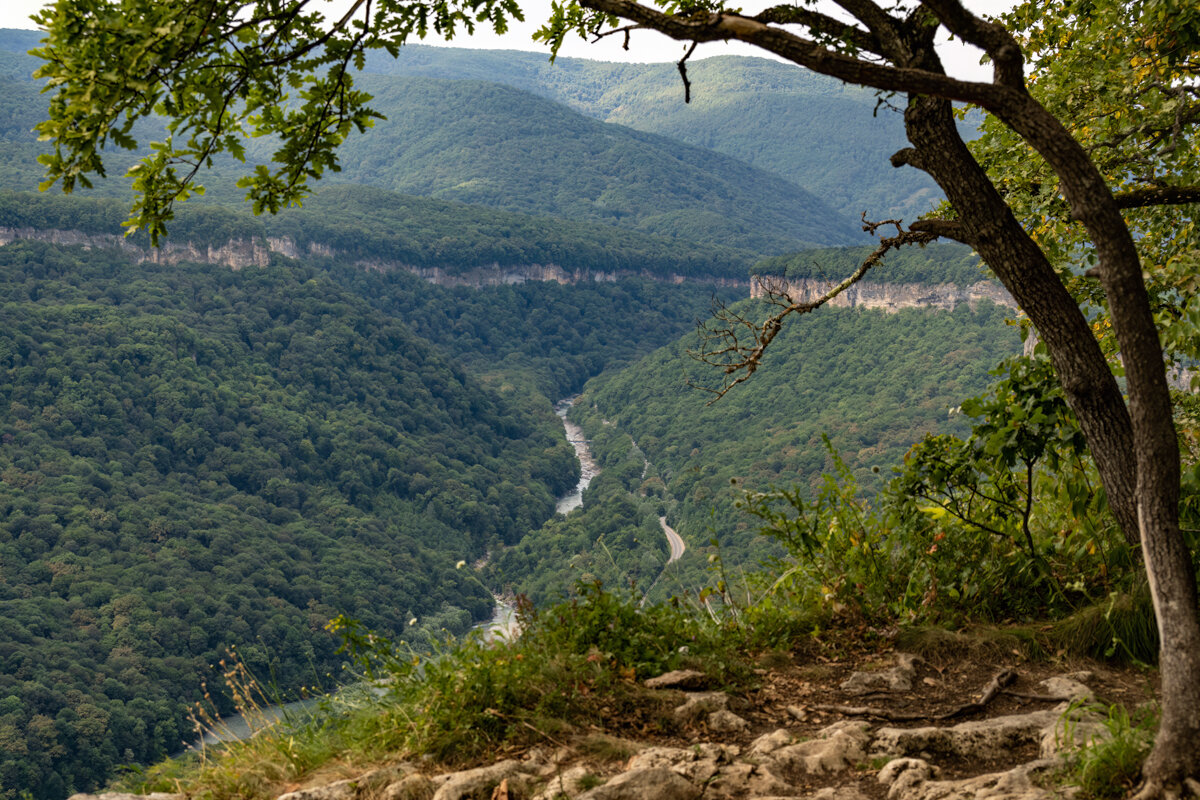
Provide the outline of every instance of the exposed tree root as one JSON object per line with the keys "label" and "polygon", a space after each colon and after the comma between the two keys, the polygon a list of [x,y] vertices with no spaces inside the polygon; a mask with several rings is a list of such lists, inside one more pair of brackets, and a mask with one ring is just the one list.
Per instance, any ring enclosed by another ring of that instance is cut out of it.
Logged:
{"label": "exposed tree root", "polygon": [[886,709],[868,706],[816,705],[812,706],[813,710],[838,713],[848,716],[869,716],[897,722],[925,720],[934,721],[942,721],[981,711],[1018,678],[1017,673],[1006,669],[996,674],[984,688],[979,700],[963,705],[944,713],[935,715],[919,713],[895,712]]}

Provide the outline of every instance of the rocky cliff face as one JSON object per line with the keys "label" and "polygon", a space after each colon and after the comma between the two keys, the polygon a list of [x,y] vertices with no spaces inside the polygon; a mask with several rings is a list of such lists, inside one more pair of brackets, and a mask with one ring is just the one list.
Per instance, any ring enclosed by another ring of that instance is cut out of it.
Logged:
{"label": "rocky cliff face", "polygon": [[40,230],[29,228],[0,227],[0,245],[9,243],[15,240],[37,240],[62,245],[75,245],[87,248],[114,248],[119,249],[138,261],[173,264],[185,261],[223,265],[235,269],[240,269],[252,266],[265,266],[269,263],[271,251],[264,242],[239,239],[229,241],[221,245],[199,245],[189,242],[168,241],[160,248],[143,248],[116,234],[93,234],[69,230]]}
{"label": "rocky cliff face", "polygon": [[[235,269],[268,265],[272,254],[293,258],[313,256],[335,258],[340,251],[316,241],[302,247],[290,237],[268,237],[263,240],[231,240],[221,245],[200,245],[190,242],[167,241],[160,249],[143,248],[115,234],[91,234],[78,231],[0,227],[0,246],[16,240],[38,240],[63,245],[119,249],[138,261],[173,264],[185,261],[220,265]],[[553,264],[535,264],[504,266],[494,263],[451,272],[439,267],[421,267],[394,260],[359,260],[354,261],[357,266],[383,272],[404,270],[440,286],[478,288],[522,283],[532,281],[554,281],[564,285],[585,282],[612,282],[625,277],[639,277],[679,284],[691,281],[730,287],[745,287],[745,281],[711,277],[693,278],[678,274],[665,276],[634,270],[608,271],[568,270]]]}
{"label": "rocky cliff face", "polygon": [[[863,281],[852,286],[830,301],[831,306],[883,309],[891,314],[905,308],[936,308],[948,311],[965,302],[974,309],[979,302],[986,300],[996,304],[1016,309],[1016,302],[999,284],[982,281],[967,287],[945,284],[932,285],[919,284],[880,283]],[[776,276],[757,275],[751,278],[751,297],[764,297],[771,293],[786,293],[794,302],[812,302],[836,285],[834,281],[808,278],[789,281]]]}

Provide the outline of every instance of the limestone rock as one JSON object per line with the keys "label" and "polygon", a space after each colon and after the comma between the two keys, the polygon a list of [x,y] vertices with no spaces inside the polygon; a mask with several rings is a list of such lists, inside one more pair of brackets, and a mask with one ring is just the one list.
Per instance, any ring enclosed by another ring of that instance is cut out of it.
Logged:
{"label": "limestone rock", "polygon": [[1041,760],[1021,765],[1009,771],[987,774],[961,780],[945,781],[921,779],[918,769],[897,770],[896,779],[889,790],[888,800],[1048,800],[1055,795],[1034,783],[1033,776],[1039,772],[1056,767],[1059,762],[1052,760]]}
{"label": "limestone rock", "polygon": [[692,724],[714,712],[728,709],[729,697],[721,692],[699,692],[697,693],[689,693],[684,703],[674,709],[673,714],[676,720],[682,724]]}
{"label": "limestone rock", "polygon": [[1041,681],[1038,685],[1046,694],[1068,702],[1089,702],[1095,699],[1090,688],[1081,682],[1066,676],[1052,677]]}
{"label": "limestone rock", "polygon": [[882,768],[877,777],[878,782],[888,787],[888,800],[900,800],[926,782],[936,779],[941,772],[938,768],[919,758],[899,758],[891,761]]}
{"label": "limestone rock", "polygon": [[403,778],[408,770],[406,766],[393,766],[370,771],[354,778],[337,781],[325,785],[301,789],[279,796],[276,800],[357,800],[364,797],[372,797],[389,785]]}
{"label": "limestone rock", "polygon": [[866,800],[866,797],[856,786],[851,785],[847,786],[833,786],[822,788],[812,795],[812,800]]}
{"label": "limestone rock", "polygon": [[762,735],[753,741],[749,747],[749,755],[753,757],[765,756],[777,750],[794,742],[795,738],[787,729],[780,728],[771,733]]}
{"label": "limestone rock", "polygon": [[604,785],[593,789],[582,795],[578,800],[699,800],[702,791],[695,785],[669,769],[657,767],[627,771],[617,776]]}
{"label": "limestone rock", "polygon": [[694,670],[674,670],[646,680],[643,684],[649,689],[665,689],[698,690],[707,688],[711,682],[707,674]]}
{"label": "limestone rock", "polygon": [[1021,715],[1012,715],[962,723],[947,728],[927,727],[908,729],[885,727],[877,730],[871,750],[872,756],[921,756],[925,754],[949,754],[969,759],[985,757],[990,758],[1000,753],[1009,752],[1030,744],[1040,744],[1045,730],[1054,727],[1061,715],[1060,710],[1044,710]]}
{"label": "limestone rock", "polygon": [[866,757],[866,748],[870,740],[868,723],[860,721],[843,721],[827,727],[818,733],[819,738],[779,748],[770,754],[771,761],[785,771],[801,771],[812,774],[838,771],[861,763]]}
{"label": "limestone rock", "polygon": [[401,780],[388,786],[381,795],[381,800],[431,800],[435,791],[435,783],[425,775],[413,774],[405,777]]}
{"label": "limestone rock", "polygon": [[583,785],[592,773],[584,766],[578,765],[568,769],[552,778],[541,793],[534,796],[533,800],[561,800],[565,797],[572,800],[585,792]]}
{"label": "limestone rock", "polygon": [[1084,708],[1072,708],[1065,703],[1054,710],[1059,714],[1053,723],[1042,731],[1039,755],[1043,758],[1053,758],[1082,747],[1092,742],[1105,740],[1111,737],[1111,732],[1104,723],[1104,716]]}
{"label": "limestone rock", "polygon": [[440,784],[433,795],[433,800],[490,800],[494,788],[504,780],[516,777],[520,772],[521,763],[510,759],[488,766],[444,775],[434,779],[434,784]]}
{"label": "limestone rock", "polygon": [[145,795],[115,792],[106,792],[98,794],[79,793],[71,796],[68,800],[185,800],[185,795],[177,794],[157,792]]}
{"label": "limestone rock", "polygon": [[773,796],[794,796],[796,791],[790,784],[772,771],[769,765],[755,765],[740,761],[722,768],[719,773],[704,784],[704,795],[706,799],[720,800],[724,798],[759,798]]}
{"label": "limestone rock", "polygon": [[709,714],[707,718],[707,723],[709,730],[718,733],[735,733],[743,731],[749,728],[749,723],[741,717],[725,709],[721,709]]}
{"label": "limestone rock", "polygon": [[739,748],[720,744],[704,743],[689,749],[683,748],[657,747],[648,749],[632,757],[628,764],[628,770],[668,769],[684,777],[694,784],[705,785],[711,781],[738,756]]}
{"label": "limestone rock", "polygon": [[691,749],[671,747],[651,747],[631,757],[627,765],[627,770],[660,768],[673,769],[684,764],[690,763],[697,759],[697,753]]}
{"label": "limestone rock", "polygon": [[841,690],[852,695],[861,695],[876,692],[903,692],[911,690],[916,664],[920,661],[919,657],[911,654],[899,653],[897,657],[897,666],[884,670],[855,672],[841,684]]}

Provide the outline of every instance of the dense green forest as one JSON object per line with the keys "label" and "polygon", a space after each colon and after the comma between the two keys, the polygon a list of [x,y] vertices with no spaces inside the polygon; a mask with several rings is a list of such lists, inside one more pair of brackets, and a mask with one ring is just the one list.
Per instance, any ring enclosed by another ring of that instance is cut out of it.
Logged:
{"label": "dense green forest", "polygon": [[[558,73],[517,57],[506,74],[469,74],[495,59],[437,56],[433,75],[371,75],[364,80],[391,121],[346,144],[341,185],[322,184],[302,208],[259,219],[246,214],[229,177],[239,165],[219,160],[205,199],[182,206],[170,229],[175,242],[205,246],[288,237],[305,257],[237,271],[215,266],[135,264],[116,249],[63,247],[28,241],[0,247],[0,509],[0,798],[31,788],[39,800],[93,787],[119,763],[153,761],[191,737],[185,712],[228,647],[285,693],[332,682],[341,663],[323,623],[339,613],[422,647],[489,615],[489,589],[523,591],[545,604],[589,579],[666,596],[704,584],[708,536],[717,535],[730,565],[748,565],[773,550],[731,506],[740,488],[798,481],[811,487],[829,460],[820,436],[826,430],[868,487],[922,432],[963,428],[946,410],[987,383],[985,371],[1016,345],[999,309],[887,316],[826,311],[779,340],[763,375],[714,408],[686,386],[685,332],[717,303],[740,300],[749,268],[795,275],[840,269],[860,251],[811,247],[859,241],[856,224],[784,178],[658,135],[659,130],[748,159],[722,119],[752,111],[709,98],[679,112],[674,71],[564,61]],[[0,31],[0,227],[118,233],[129,193],[122,180],[103,181],[89,198],[30,193],[41,172],[30,131],[44,101],[29,78],[32,33]],[[767,64],[741,61],[695,65],[708,85],[794,95],[803,115],[867,108],[866,97],[823,84],[787,84]],[[616,281],[532,282],[475,289],[436,287],[389,263],[464,275],[479,268],[554,265],[565,270],[630,274]],[[574,412],[603,467],[578,511],[556,517],[553,503],[579,472],[550,403],[586,389]],[[933,248],[892,257],[874,279],[922,280],[935,256],[962,283],[981,273],[961,250]],[[864,171],[854,180],[825,175],[823,193],[844,206],[895,189]],[[664,572],[667,549],[657,519],[665,513],[690,542],[689,556]],[[845,146],[885,150],[887,124]],[[915,184],[899,203],[911,210],[930,196]],[[647,133],[604,123],[600,119],[642,119]],[[108,171],[118,176],[134,155],[114,153]],[[773,165],[769,142],[758,163]]]}
{"label": "dense green forest", "polygon": [[6,410],[0,438],[0,546],[2,647],[0,771],[7,792],[35,786],[42,798],[93,785],[117,762],[159,759],[187,738],[182,700],[197,699],[207,668],[231,645],[287,690],[319,680],[340,663],[321,625],[337,612],[351,614],[379,631],[405,631],[414,617],[426,630],[461,630],[490,613],[491,599],[474,575],[453,566],[521,536],[553,512],[553,497],[571,485],[578,468],[549,407],[510,389],[493,392],[470,379],[395,319],[379,314],[313,269],[283,266],[239,273],[204,267],[132,266],[115,253],[74,251],[26,242],[1,248],[0,406]]}
{"label": "dense green forest", "polygon": [[340,612],[377,629],[420,642],[443,628],[458,632],[490,613],[491,601],[477,575],[454,565],[516,543],[553,513],[553,498],[571,486],[579,469],[545,398],[573,391],[607,365],[625,362],[682,333],[710,302],[707,290],[640,280],[570,286],[534,283],[475,291],[440,289],[405,273],[380,274],[326,261],[236,271],[210,266],[131,264],[118,253],[22,242],[1,247],[0,307],[7,323],[0,333],[0,406],[7,411],[0,435],[0,574],[3,578],[0,697],[11,697],[0,719],[0,779],[6,796],[32,786],[47,799],[96,784],[115,764],[158,759],[190,736],[185,703],[198,699],[209,668],[230,645],[283,690],[323,682],[340,661],[322,624]]}
{"label": "dense green forest", "polygon": [[[888,252],[878,266],[872,268],[863,280],[884,283],[952,284],[959,286],[970,286],[982,280],[996,280],[969,247],[954,243],[935,243],[921,247],[908,247]],[[752,266],[751,274],[785,276],[790,279],[813,278],[839,281],[852,274],[875,248],[871,246],[824,248],[762,259]]]}
{"label": "dense green forest", "polygon": [[731,302],[745,292],[687,284],[671,284],[642,279],[562,285],[555,282],[534,282],[477,289],[436,287],[403,272],[383,273],[330,265],[331,277],[388,314],[400,316],[413,331],[436,345],[473,373],[502,383],[514,380],[530,386],[547,398],[558,399],[580,392],[587,380],[604,370],[620,367],[681,336],[709,311],[713,297]]}
{"label": "dense green forest", "polygon": [[[365,134],[349,137],[340,151],[342,167],[338,180],[461,203],[488,206],[529,215],[600,224],[714,247],[774,254],[805,247],[854,243],[863,237],[854,220],[788,180],[725,155],[619,125],[606,124],[531,93],[494,83],[366,74],[360,83],[376,96],[372,106],[387,117]],[[33,190],[43,173],[35,158],[41,151],[30,129],[42,118],[44,100],[29,77],[38,62],[22,52],[35,44],[36,34],[10,31],[0,41],[11,50],[0,52],[0,95],[6,99],[5,117],[0,118],[0,189]],[[246,167],[222,156],[202,179],[209,192],[191,202],[239,203],[241,194],[232,184]],[[106,156],[109,175],[120,176],[134,155],[121,151]],[[105,196],[128,197],[126,180],[101,181],[97,191]],[[248,162],[268,158],[273,144],[251,141],[247,149]],[[162,135],[144,122],[134,132],[143,146]]]}
{"label": "dense green forest", "polygon": [[[679,564],[678,585],[695,588],[705,585],[709,539],[716,537],[727,566],[753,568],[761,558],[776,552],[769,542],[756,535],[757,523],[733,506],[744,491],[796,484],[806,494],[814,492],[833,463],[823,438],[843,457],[867,493],[881,487],[910,446],[929,432],[965,432],[968,423],[953,411],[963,400],[983,391],[993,380],[987,373],[998,361],[1020,349],[1017,331],[1004,323],[1008,310],[985,303],[975,312],[963,305],[951,313],[912,309],[889,315],[881,311],[827,308],[792,325],[775,342],[766,368],[718,402],[706,406],[712,396],[686,384],[689,379],[703,385],[715,379],[711,368],[691,361],[685,351],[696,342],[688,336],[620,371],[612,371],[591,380],[571,416],[594,432],[602,419],[633,440],[653,469],[640,483],[637,494],[653,497],[691,548]],[[596,438],[596,457],[603,462],[626,447],[619,435]],[[546,584],[547,576],[510,572],[506,577],[520,586]],[[749,301],[737,308],[753,315],[756,303]]]}
{"label": "dense green forest", "polygon": [[815,196],[775,175],[719,154],[613,124],[602,123],[530,93],[493,83],[366,75],[361,84],[374,95],[373,106],[388,118],[364,135],[348,139],[342,151],[341,179],[413,194],[566,219],[595,221],[696,242],[774,253],[807,245],[851,244],[862,236],[853,218],[833,211]]}
{"label": "dense green forest", "polygon": [[594,117],[719,152],[781,176],[811,192],[853,220],[865,211],[871,219],[901,216],[910,220],[941,198],[934,184],[920,171],[893,169],[889,156],[906,145],[901,115],[885,104],[880,106],[876,93],[766,59],[723,56],[690,60],[688,74],[692,82],[691,103],[685,103],[683,85],[674,64],[621,64],[560,57],[552,65],[543,54],[517,51],[490,51],[407,45],[396,59],[381,57],[368,59],[366,70],[380,73],[499,82],[542,95]]}

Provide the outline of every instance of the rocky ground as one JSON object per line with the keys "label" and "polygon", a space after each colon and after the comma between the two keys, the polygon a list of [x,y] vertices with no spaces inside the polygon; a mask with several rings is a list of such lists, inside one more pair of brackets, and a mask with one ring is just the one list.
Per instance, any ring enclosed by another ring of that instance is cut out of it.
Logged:
{"label": "rocky ground", "polygon": [[[1061,754],[1082,741],[1106,734],[1097,711],[1115,703],[1132,707],[1150,700],[1154,691],[1148,674],[1093,665],[1058,666],[1024,663],[1018,653],[941,661],[894,652],[839,659],[817,658],[800,665],[785,655],[763,662],[756,690],[735,696],[712,690],[710,678],[698,671],[672,673],[644,682],[649,696],[664,701],[672,722],[648,732],[645,714],[618,712],[601,729],[564,740],[546,734],[546,745],[498,754],[494,764],[448,773],[407,761],[348,777],[334,773],[282,795],[278,800],[771,800],[798,797],[820,800],[1040,800],[1072,794],[1061,784]],[[154,800],[178,800],[179,795],[153,795]],[[129,796],[107,795],[108,800],[123,800]]]}

